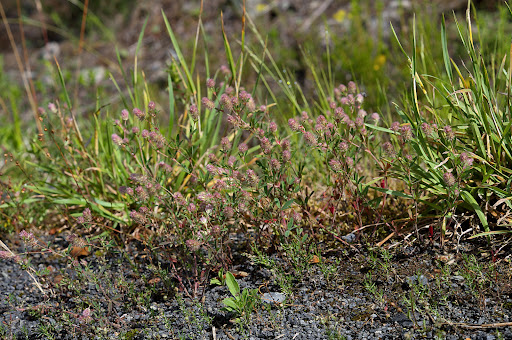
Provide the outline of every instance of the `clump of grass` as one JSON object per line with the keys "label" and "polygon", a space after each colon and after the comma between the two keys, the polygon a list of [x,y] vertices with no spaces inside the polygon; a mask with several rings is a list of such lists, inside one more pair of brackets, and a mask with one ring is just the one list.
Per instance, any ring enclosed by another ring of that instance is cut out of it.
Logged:
{"label": "clump of grass", "polygon": [[[466,30],[454,19],[470,61],[464,68],[457,66],[448,53],[445,24],[443,19],[441,35],[446,76],[417,73],[416,40],[413,39],[414,53],[409,58],[413,83],[411,94],[404,109],[398,109],[402,122],[393,123],[391,127],[392,145],[388,145],[389,149],[398,150],[398,156],[393,158],[393,174],[405,181],[411,188],[410,192],[424,192],[428,200],[420,199],[443,217],[461,210],[468,210],[476,213],[486,234],[495,233],[490,229],[487,211],[487,202],[503,200],[509,210],[510,185],[508,180],[511,169],[510,147],[508,141],[510,137],[510,117],[508,89],[510,82],[510,67],[506,66],[506,54],[500,63],[495,62],[489,70],[485,50],[477,50],[472,25],[471,15],[468,7]],[[406,146],[404,142],[404,128],[409,131],[410,138]],[[409,158],[408,166],[402,161],[404,156]],[[506,226],[497,223],[494,227],[501,228]],[[411,198],[419,195],[409,194]],[[431,197],[437,198],[435,204]]]}

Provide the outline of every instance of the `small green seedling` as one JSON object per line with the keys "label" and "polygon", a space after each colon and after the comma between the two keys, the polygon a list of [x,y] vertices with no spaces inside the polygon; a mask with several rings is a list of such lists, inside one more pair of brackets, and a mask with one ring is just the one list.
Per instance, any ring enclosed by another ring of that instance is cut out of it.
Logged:
{"label": "small green seedling", "polygon": [[224,275],[224,271],[222,268],[219,270],[218,277],[216,278],[214,278],[210,280],[210,284],[212,285],[216,285],[223,286],[226,284],[226,275]]}
{"label": "small green seedling", "polygon": [[245,289],[241,291],[238,283],[232,273],[228,271],[225,277],[225,282],[229,290],[233,297],[226,298],[222,301],[225,306],[222,310],[235,313],[237,317],[236,321],[239,321],[243,318],[247,320],[254,309],[256,305],[259,300],[257,289]]}

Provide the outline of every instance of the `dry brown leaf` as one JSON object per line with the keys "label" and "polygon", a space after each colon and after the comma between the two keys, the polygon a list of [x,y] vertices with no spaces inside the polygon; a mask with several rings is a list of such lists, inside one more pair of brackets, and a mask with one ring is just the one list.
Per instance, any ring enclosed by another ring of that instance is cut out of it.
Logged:
{"label": "dry brown leaf", "polygon": [[155,284],[161,281],[162,280],[158,277],[156,277],[148,281],[149,284]]}
{"label": "dry brown leaf", "polygon": [[320,260],[318,256],[317,255],[313,255],[313,256],[309,262],[310,263],[314,264],[319,263],[320,263]]}
{"label": "dry brown leaf", "polygon": [[55,284],[59,284],[62,281],[63,277],[63,276],[59,274],[55,276],[53,280],[53,281]]}
{"label": "dry brown leaf", "polygon": [[249,274],[246,272],[242,271],[239,271],[231,273],[233,274],[235,278],[243,278],[248,276]]}
{"label": "dry brown leaf", "polygon": [[90,253],[87,247],[79,247],[73,246],[70,252],[70,254],[71,256],[77,258],[75,257],[84,256],[88,256]]}

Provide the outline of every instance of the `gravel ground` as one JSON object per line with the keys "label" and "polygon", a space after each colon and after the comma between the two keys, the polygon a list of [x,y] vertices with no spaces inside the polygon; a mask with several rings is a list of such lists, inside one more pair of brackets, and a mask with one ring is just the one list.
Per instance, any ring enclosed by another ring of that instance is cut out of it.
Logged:
{"label": "gravel ground", "polygon": [[[124,253],[94,254],[83,257],[92,273],[96,274],[103,288],[98,289],[93,280],[79,283],[78,290],[57,287],[54,282],[59,279],[61,284],[78,276],[60,258],[46,254],[33,254],[32,264],[38,271],[48,267],[52,272],[41,277],[43,287],[54,290],[55,296],[45,298],[34,284],[32,279],[16,262],[0,261],[0,321],[6,338],[47,339],[52,333],[55,339],[89,339],[93,338],[122,339],[372,339],[420,338],[473,339],[511,339],[512,331],[509,325],[512,313],[511,264],[508,256],[493,263],[477,255],[474,262],[466,254],[482,254],[474,243],[460,244],[464,252],[442,251],[433,243],[423,247],[401,245],[384,254],[360,244],[353,244],[353,248],[327,250],[320,256],[322,263],[311,264],[304,276],[293,275],[280,256],[271,257],[278,266],[269,269],[240,254],[236,255],[233,269],[241,288],[256,288],[259,296],[286,300],[261,303],[251,315],[248,323],[241,327],[232,322],[233,315],[222,310],[222,299],[231,296],[226,286],[207,286],[201,300],[193,300],[166,287],[162,280],[150,280],[155,276],[142,251],[131,244]],[[83,305],[96,306],[90,322],[84,322],[80,313]],[[136,293],[131,295],[121,289],[123,284],[107,284],[119,281],[120,276]],[[57,247],[66,247],[66,241],[59,237],[53,239]],[[128,262],[130,258],[140,265],[138,270]],[[279,283],[285,277],[289,286]],[[285,268],[284,275],[274,268]],[[330,276],[325,276],[329,268],[333,269]],[[45,333],[40,325],[52,330]],[[169,265],[162,261],[162,269]],[[103,327],[108,319],[110,327]]]}

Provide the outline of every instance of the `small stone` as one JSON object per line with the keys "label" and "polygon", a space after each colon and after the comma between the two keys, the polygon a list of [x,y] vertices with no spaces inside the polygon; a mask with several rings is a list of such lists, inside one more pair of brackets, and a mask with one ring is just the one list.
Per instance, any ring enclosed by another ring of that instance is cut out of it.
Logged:
{"label": "small stone", "polygon": [[347,242],[350,243],[354,242],[356,238],[356,235],[352,233],[349,233],[349,234],[342,236],[342,239]]}
{"label": "small stone", "polygon": [[262,302],[266,303],[270,303],[277,304],[284,302],[286,298],[285,294],[284,294],[277,292],[271,292],[267,293],[264,293],[262,297]]}

